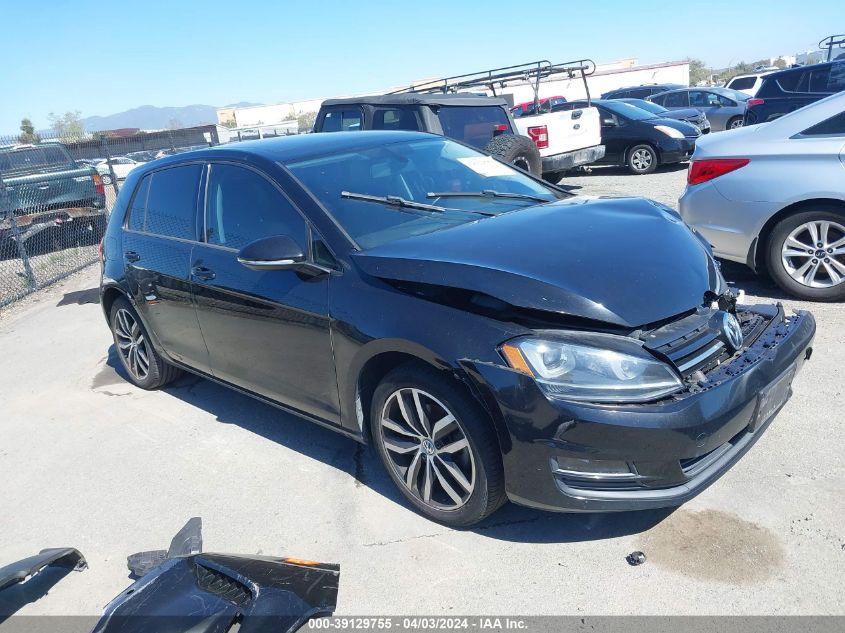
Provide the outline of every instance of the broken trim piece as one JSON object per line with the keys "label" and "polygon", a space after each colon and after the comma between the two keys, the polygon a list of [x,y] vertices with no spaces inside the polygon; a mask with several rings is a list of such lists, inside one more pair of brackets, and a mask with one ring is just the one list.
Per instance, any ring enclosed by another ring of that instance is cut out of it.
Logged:
{"label": "broken trim piece", "polygon": [[0,568],[0,590],[4,589],[25,581],[41,572],[47,566],[54,566],[66,568],[75,571],[81,571],[87,568],[87,562],[83,555],[75,548],[51,548],[41,550],[38,554],[10,564]]}

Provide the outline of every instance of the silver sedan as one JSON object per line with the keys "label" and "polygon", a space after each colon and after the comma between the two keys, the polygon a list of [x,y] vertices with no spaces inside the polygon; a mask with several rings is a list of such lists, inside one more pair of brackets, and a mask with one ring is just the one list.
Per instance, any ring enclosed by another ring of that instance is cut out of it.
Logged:
{"label": "silver sedan", "polygon": [[785,292],[800,298],[818,301],[836,301],[845,299],[845,95],[843,91],[770,122],[728,133],[699,138],[688,172],[688,184],[680,200],[680,211],[685,221],[711,243],[718,257],[746,264],[756,272],[766,271]]}
{"label": "silver sedan", "polygon": [[738,91],[724,88],[715,87],[711,88],[691,88],[674,90],[650,96],[646,99],[671,110],[694,108],[705,114],[711,125],[713,131],[720,131],[742,127],[749,95]]}

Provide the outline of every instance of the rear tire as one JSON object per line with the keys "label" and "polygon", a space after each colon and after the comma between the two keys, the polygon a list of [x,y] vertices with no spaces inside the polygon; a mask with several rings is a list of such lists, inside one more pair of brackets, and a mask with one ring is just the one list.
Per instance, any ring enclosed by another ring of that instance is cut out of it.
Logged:
{"label": "rear tire", "polygon": [[492,139],[485,147],[484,151],[535,175],[540,177],[542,169],[542,161],[539,151],[533,141],[526,136],[511,134],[501,134]]}
{"label": "rear tire", "polygon": [[840,301],[845,300],[845,214],[842,209],[833,205],[820,204],[813,210],[791,215],[780,221],[769,236],[767,248],[767,269],[774,281],[787,293],[800,299],[824,302]]}
{"label": "rear tire", "polygon": [[543,180],[552,184],[558,184],[562,179],[566,172],[567,171],[554,171],[552,172],[547,172],[542,174]]}
{"label": "rear tire", "polygon": [[629,150],[626,161],[626,164],[630,172],[634,175],[644,175],[654,172],[658,165],[658,156],[656,151],[651,145],[645,144],[641,144],[633,147]]}
{"label": "rear tire", "polygon": [[101,174],[102,183],[105,185],[111,185],[113,181],[110,174],[103,174],[102,176]]}
{"label": "rear tire", "polygon": [[[440,523],[454,527],[466,527],[476,524],[497,510],[506,500],[501,452],[490,418],[483,409],[462,390],[459,384],[423,363],[409,363],[392,370],[375,389],[370,415],[371,436],[377,452],[391,479],[406,499],[422,514]],[[425,415],[420,420],[419,410]]]}
{"label": "rear tire", "polygon": [[116,350],[122,365],[132,383],[145,390],[154,390],[169,384],[182,374],[182,370],[164,361],[154,348],[147,332],[136,312],[125,297],[119,297],[113,303],[110,313],[110,323]]}
{"label": "rear tire", "polygon": [[737,129],[743,127],[744,119],[740,116],[731,118],[726,125],[726,130]]}

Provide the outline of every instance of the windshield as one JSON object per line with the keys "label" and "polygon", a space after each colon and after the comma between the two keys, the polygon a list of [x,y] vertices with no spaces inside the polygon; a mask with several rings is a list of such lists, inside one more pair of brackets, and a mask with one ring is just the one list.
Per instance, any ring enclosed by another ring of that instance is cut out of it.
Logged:
{"label": "windshield", "polygon": [[654,114],[663,114],[669,111],[665,108],[655,103],[654,103],[640,99],[624,99],[619,101]]}
{"label": "windshield", "polygon": [[746,101],[751,97],[748,94],[735,90],[728,88],[711,88],[710,90],[716,93],[730,98],[735,100],[742,101]]}
{"label": "windshield", "polygon": [[[285,165],[323,204],[350,236],[364,249],[394,240],[439,230],[479,219],[478,211],[493,215],[537,204],[535,200],[519,198],[486,196],[451,197],[447,193],[494,191],[499,193],[520,194],[552,201],[564,195],[541,184],[513,168],[477,151],[442,137],[395,143],[295,162]],[[445,211],[437,213],[342,196],[342,191],[373,196],[396,196],[408,201],[444,207]],[[438,192],[444,194],[441,198],[428,196]]]}
{"label": "windshield", "polygon": [[654,114],[635,106],[625,102],[612,100],[603,100],[599,105],[613,113],[631,120],[645,120],[655,118]]}

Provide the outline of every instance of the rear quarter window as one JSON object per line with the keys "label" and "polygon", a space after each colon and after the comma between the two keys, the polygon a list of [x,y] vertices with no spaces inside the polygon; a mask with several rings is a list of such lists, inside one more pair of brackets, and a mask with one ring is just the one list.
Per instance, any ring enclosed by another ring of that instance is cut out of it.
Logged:
{"label": "rear quarter window", "polygon": [[731,89],[738,90],[743,90],[751,88],[755,85],[756,79],[755,77],[745,77],[743,78],[737,78],[732,80],[726,87]]}
{"label": "rear quarter window", "polygon": [[375,111],[373,115],[372,129],[417,131],[421,130],[416,111],[411,108],[383,108]]}
{"label": "rear quarter window", "polygon": [[354,108],[348,109],[335,109],[327,110],[324,116],[320,131],[325,132],[352,131],[358,131],[362,130],[363,113],[360,109]]}

